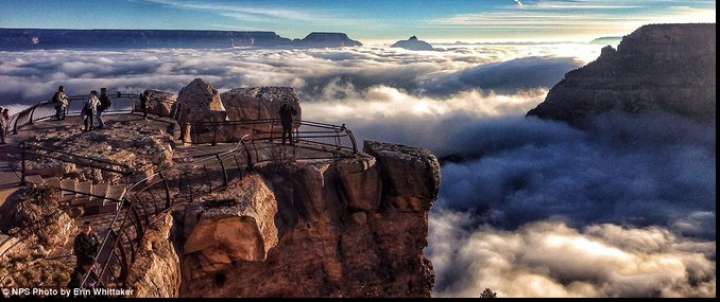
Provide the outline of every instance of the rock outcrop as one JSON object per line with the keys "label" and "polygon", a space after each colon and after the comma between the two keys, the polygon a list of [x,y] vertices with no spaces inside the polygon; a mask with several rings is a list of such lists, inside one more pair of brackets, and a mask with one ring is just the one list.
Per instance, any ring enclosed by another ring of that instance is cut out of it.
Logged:
{"label": "rock outcrop", "polygon": [[[155,173],[159,169],[166,169],[172,165],[173,147],[173,139],[171,135],[163,131],[140,122],[128,121],[108,124],[103,130],[87,132],[82,132],[83,125],[64,125],[49,129],[29,138],[28,142],[37,144],[43,148],[57,150],[72,155],[125,165],[138,172],[138,177],[143,177]],[[39,175],[46,177],[69,176],[73,175],[80,181],[88,180],[114,182],[118,181],[122,175],[116,173],[83,167],[71,163],[52,160],[40,157],[27,159],[25,169],[28,174]],[[105,165],[114,169],[121,169],[120,166]],[[39,153],[43,150],[34,150]]]}
{"label": "rock outcrop", "polygon": [[420,51],[430,51],[435,50],[432,45],[424,41],[420,40],[415,36],[411,36],[408,40],[401,40],[391,45],[391,47],[404,48],[404,49]]}
{"label": "rock outcrop", "polygon": [[[253,88],[238,88],[232,89],[221,94],[222,101],[227,113],[228,119],[232,121],[258,121],[279,120],[279,108],[284,104],[292,105],[298,113],[293,117],[295,121],[302,121],[302,110],[300,105],[298,96],[294,88],[286,87],[255,87]],[[272,124],[268,123],[251,125],[240,125],[234,126],[228,125],[223,127],[222,132],[223,137],[236,140],[247,134],[256,133],[260,131],[268,133],[272,131]],[[276,127],[275,132],[280,131]]]}
{"label": "rock outcrop", "polygon": [[609,46],[603,49],[600,58],[584,67],[567,73],[564,79],[550,90],[545,101],[527,113],[528,115],[565,121],[575,125],[582,125],[583,118],[614,110],[636,113],[660,110],[685,116],[702,122],[715,123],[716,117],[716,24],[668,24],[643,26],[631,34],[623,38],[616,51]]}
{"label": "rock outcrop", "polygon": [[179,106],[177,117],[177,121],[181,129],[181,139],[185,142],[191,142],[190,133],[190,126],[184,123],[217,122],[221,122],[227,120],[227,114],[222,102],[218,91],[212,87],[212,85],[199,78],[197,78],[179,92],[176,104]]}
{"label": "rock outcrop", "polygon": [[[177,94],[169,92],[157,90],[147,90],[149,99],[147,103],[147,111],[148,113],[157,115],[161,117],[172,117],[174,107],[177,100]],[[136,105],[134,110],[138,112],[142,112],[142,108],[140,107],[138,102]]]}
{"label": "rock outcrop", "polygon": [[128,271],[128,284],[131,284],[132,293],[132,297],[153,298],[168,298],[177,297],[179,293],[180,281],[180,269],[178,257],[170,237],[173,224],[173,218],[169,213],[165,213],[155,217],[142,239],[134,261]]}
{"label": "rock outcrop", "polygon": [[363,157],[330,161],[292,162],[268,162],[255,165],[254,172],[230,185],[231,189],[208,198],[200,205],[189,206],[185,211],[185,249],[180,261],[183,268],[181,296],[194,297],[430,297],[434,281],[432,265],[423,255],[423,249],[427,246],[428,212],[437,195],[439,187],[440,171],[437,159],[427,150],[367,141]]}

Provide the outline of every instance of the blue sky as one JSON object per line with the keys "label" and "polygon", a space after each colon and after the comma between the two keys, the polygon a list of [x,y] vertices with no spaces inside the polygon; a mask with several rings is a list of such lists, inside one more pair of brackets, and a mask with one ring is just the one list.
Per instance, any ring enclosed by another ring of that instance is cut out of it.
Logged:
{"label": "blue sky", "polygon": [[715,22],[716,1],[700,0],[563,0],[533,1],[527,0],[262,0],[17,0],[0,0],[0,28],[130,29],[252,30],[273,31],[284,37],[301,38],[314,31],[346,32],[351,38],[365,40],[399,40],[414,35],[427,41],[528,40],[570,40],[589,39],[600,36],[618,36],[628,34],[641,25],[655,23]]}

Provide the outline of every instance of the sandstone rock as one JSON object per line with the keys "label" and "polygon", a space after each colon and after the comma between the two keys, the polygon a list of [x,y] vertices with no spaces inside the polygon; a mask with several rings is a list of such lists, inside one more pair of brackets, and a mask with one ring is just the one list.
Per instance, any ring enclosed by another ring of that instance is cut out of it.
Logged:
{"label": "sandstone rock", "polygon": [[[142,122],[129,121],[131,122],[118,122],[110,124],[103,130],[84,133],[72,127],[62,128],[56,131],[48,131],[42,136],[33,137],[28,141],[44,147],[83,157],[97,159],[125,165],[138,172],[138,177],[144,177],[156,172],[157,168],[168,168],[173,165],[172,156],[173,137]],[[82,181],[87,180],[110,182],[116,182],[121,180],[120,174],[79,165],[40,158],[36,159],[32,158],[26,162],[26,171],[30,174],[36,174],[47,177],[61,177],[70,176]],[[111,165],[107,167],[115,169],[122,169],[122,167]]]}
{"label": "sandstone rock", "polygon": [[154,218],[149,228],[143,237],[142,241],[136,255],[136,258],[129,269],[127,279],[127,283],[132,290],[133,297],[145,297],[166,298],[177,297],[180,285],[180,270],[179,259],[170,240],[170,236],[173,223],[173,219],[169,212]]}
{"label": "sandstone rock", "polygon": [[[220,95],[217,90],[200,78],[196,78],[187,86],[182,89],[178,95],[177,100],[178,109],[177,120],[180,125],[181,131],[181,139],[185,142],[191,142],[190,131],[190,126],[184,123],[215,122],[221,122],[227,120],[227,114],[223,105]],[[208,133],[195,131],[194,135],[214,135],[214,133]]]}
{"label": "sandstone rock", "polygon": [[[194,210],[190,214],[201,213],[186,241],[183,250],[185,257],[195,257],[199,259],[203,270],[207,272],[213,272],[235,261],[261,261],[265,260],[270,249],[278,243],[278,231],[275,226],[274,218],[277,212],[277,205],[274,195],[259,175],[252,174],[239,181],[232,182],[226,191],[212,196],[213,200],[205,201],[202,211]],[[187,218],[185,223],[193,221]],[[219,206],[217,200],[221,201]]]}
{"label": "sandstone rock", "polygon": [[394,210],[405,212],[427,212],[436,198],[439,190],[440,182],[440,168],[438,160],[429,150],[392,144],[364,141],[364,152],[374,156],[379,164],[383,180],[383,206]]}
{"label": "sandstone rock", "polygon": [[348,209],[352,211],[362,210],[360,211],[377,210],[380,204],[381,181],[379,167],[374,157],[369,159],[347,159],[341,160],[336,163],[337,171],[348,200]]}
{"label": "sandstone rock", "polygon": [[[157,90],[145,90],[149,92],[148,93],[149,100],[147,104],[147,109],[148,113],[157,115],[161,117],[171,117],[173,112],[173,108],[177,100],[178,95],[173,93]],[[137,112],[142,112],[142,108],[140,107],[138,102],[136,105],[134,110]]]}
{"label": "sandstone rock", "polygon": [[660,24],[643,26],[631,34],[623,38],[616,52],[610,47],[604,48],[600,57],[595,61],[579,69],[567,73],[564,80],[551,89],[545,101],[527,113],[528,115],[564,121],[580,126],[584,123],[584,118],[613,110],[635,113],[640,113],[660,110],[685,116],[702,122],[715,123],[716,117],[716,24]]}
{"label": "sandstone rock", "polygon": [[[302,111],[299,102],[299,98],[295,90],[289,87],[255,87],[253,88],[236,88],[225,92],[221,94],[221,98],[228,115],[228,119],[232,121],[248,121],[279,120],[279,109],[284,104],[290,104],[296,109],[297,113],[294,117],[295,121],[302,121]],[[247,134],[252,134],[260,132],[281,131],[280,125],[276,125],[274,129],[271,124],[259,124],[248,126],[224,126],[223,131],[223,136],[238,139]]]}

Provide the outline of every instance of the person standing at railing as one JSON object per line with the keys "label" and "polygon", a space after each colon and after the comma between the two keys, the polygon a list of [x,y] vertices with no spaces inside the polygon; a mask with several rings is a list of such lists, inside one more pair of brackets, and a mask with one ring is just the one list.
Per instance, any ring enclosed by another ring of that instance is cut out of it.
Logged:
{"label": "person standing at railing", "polygon": [[293,116],[297,114],[297,112],[294,107],[288,104],[283,104],[279,111],[280,118],[282,126],[282,145],[285,145],[286,135],[289,139],[290,146],[294,145],[292,131],[293,120]]}
{"label": "person standing at railing", "polygon": [[64,86],[59,86],[58,91],[53,95],[52,100],[55,104],[56,114],[56,120],[64,120],[66,116],[66,110],[68,105],[68,101],[67,96],[65,92]]}
{"label": "person standing at railing", "polygon": [[146,90],[141,94],[139,96],[139,101],[141,109],[143,113],[143,118],[146,119],[147,119],[147,107],[149,99],[149,92],[150,91]]}
{"label": "person standing at railing", "polygon": [[100,104],[97,108],[97,110],[98,129],[104,128],[105,124],[102,117],[103,112],[109,108],[111,104],[110,96],[107,94],[107,90],[104,86],[101,90],[99,100]]}
{"label": "person standing at railing", "polygon": [[85,121],[85,127],[84,131],[88,131],[93,130],[94,118],[97,112],[97,108],[100,103],[97,93],[94,89],[90,94],[85,102],[84,106],[85,116],[86,116]]}
{"label": "person standing at railing", "polygon": [[[0,112],[3,114],[0,114],[0,144],[6,144],[5,139],[7,128],[9,124],[9,116],[8,109],[4,109],[0,106]],[[8,114],[8,118],[4,117]]]}

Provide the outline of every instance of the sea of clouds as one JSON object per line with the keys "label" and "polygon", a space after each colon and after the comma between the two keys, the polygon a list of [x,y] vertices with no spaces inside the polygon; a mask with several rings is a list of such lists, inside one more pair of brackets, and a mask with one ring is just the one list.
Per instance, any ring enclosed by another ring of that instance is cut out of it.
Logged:
{"label": "sea of clouds", "polygon": [[149,88],[177,92],[196,78],[202,78],[222,92],[237,87],[290,86],[299,92],[305,120],[347,125],[359,140],[377,140],[427,148],[443,160],[440,194],[430,213],[429,244],[425,254],[432,261],[436,275],[434,296],[477,297],[487,287],[502,297],[614,296],[629,297],[715,296],[715,245],[716,151],[715,126],[703,125],[667,113],[642,116],[608,115],[597,117],[592,128],[581,131],[561,123],[524,117],[525,113],[543,101],[549,89],[567,73],[597,58],[602,45],[567,44],[465,45],[437,46],[441,50],[417,52],[383,47],[301,50],[273,49],[219,49],[215,50],[153,49],[113,51],[56,51],[0,52],[0,105],[14,110],[48,99],[63,84],[70,95],[84,95],[101,87],[133,94]]}

